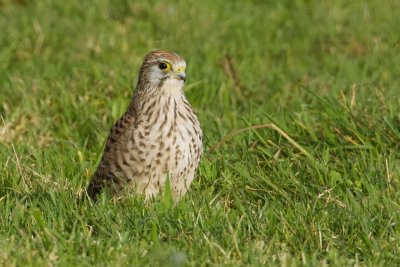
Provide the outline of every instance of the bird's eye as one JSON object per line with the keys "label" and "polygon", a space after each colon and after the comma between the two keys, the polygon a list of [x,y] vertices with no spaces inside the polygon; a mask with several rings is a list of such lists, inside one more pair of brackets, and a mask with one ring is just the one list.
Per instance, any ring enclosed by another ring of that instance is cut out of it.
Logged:
{"label": "bird's eye", "polygon": [[159,68],[162,70],[166,71],[170,69],[171,68],[170,64],[165,62],[161,62],[160,64],[159,62]]}

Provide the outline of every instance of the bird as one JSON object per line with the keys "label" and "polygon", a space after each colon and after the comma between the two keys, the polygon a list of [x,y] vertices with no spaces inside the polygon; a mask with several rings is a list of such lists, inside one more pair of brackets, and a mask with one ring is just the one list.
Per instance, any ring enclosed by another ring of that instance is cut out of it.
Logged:
{"label": "bird", "polygon": [[143,195],[145,200],[153,199],[164,192],[168,183],[173,200],[177,202],[185,195],[193,180],[203,152],[203,137],[199,121],[196,114],[185,96],[183,90],[186,79],[186,61],[178,53],[161,50],[154,50],[146,55],[139,71],[137,84],[127,109],[112,127],[109,133],[101,159],[86,189],[87,195],[92,199],[96,200],[101,192],[106,191],[113,197],[121,197],[132,194]]}

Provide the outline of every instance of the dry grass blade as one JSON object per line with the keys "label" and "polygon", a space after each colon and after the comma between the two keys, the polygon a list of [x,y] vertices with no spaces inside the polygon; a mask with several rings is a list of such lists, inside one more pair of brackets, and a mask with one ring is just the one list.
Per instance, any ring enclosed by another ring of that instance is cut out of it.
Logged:
{"label": "dry grass blade", "polygon": [[209,149],[209,153],[213,152],[217,149],[224,143],[235,136],[248,131],[258,129],[268,128],[272,129],[276,131],[295,147],[309,159],[314,161],[314,157],[305,149],[294,140],[284,131],[275,124],[273,123],[269,123],[267,124],[255,125],[244,128],[234,131],[233,132],[229,134],[224,136],[219,142],[214,145]]}
{"label": "dry grass blade", "polygon": [[243,93],[247,90],[245,86],[244,87],[234,66],[235,65],[231,56],[228,54],[223,59],[221,64],[224,72],[227,77],[233,81],[234,87],[233,87],[239,97],[243,99]]}
{"label": "dry grass blade", "polygon": [[[15,161],[21,177],[23,182],[25,186],[27,186],[27,182],[25,178],[23,170],[21,166],[21,163],[15,148],[14,144],[12,140],[12,138],[10,138],[11,146],[13,153],[15,157]],[[5,128],[6,124],[2,115],[0,115],[0,117]]]}

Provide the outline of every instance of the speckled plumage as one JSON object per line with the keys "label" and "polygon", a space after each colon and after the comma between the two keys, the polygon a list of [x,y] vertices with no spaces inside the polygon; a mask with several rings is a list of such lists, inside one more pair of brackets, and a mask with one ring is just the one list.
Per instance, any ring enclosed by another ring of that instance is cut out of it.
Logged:
{"label": "speckled plumage", "polygon": [[[185,60],[175,53],[157,50],[150,53],[146,56],[140,70],[136,89],[127,110],[111,129],[101,161],[87,188],[87,192],[90,197],[94,198],[106,187],[112,195],[118,196],[130,191],[145,195],[146,199],[157,195],[164,190],[167,177],[169,177],[172,196],[178,201],[185,193],[193,180],[203,149],[201,128],[198,120],[182,91],[185,78],[184,70],[186,66]],[[169,69],[162,69],[162,64],[168,64]]]}

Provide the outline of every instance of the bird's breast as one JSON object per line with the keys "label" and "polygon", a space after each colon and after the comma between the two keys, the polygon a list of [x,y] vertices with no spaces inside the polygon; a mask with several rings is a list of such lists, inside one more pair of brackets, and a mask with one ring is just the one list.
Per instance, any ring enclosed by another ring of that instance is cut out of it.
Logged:
{"label": "bird's breast", "polygon": [[152,107],[140,119],[136,129],[133,134],[133,141],[134,151],[140,151],[142,147],[143,152],[139,157],[139,161],[142,162],[143,169],[148,169],[163,173],[168,172],[177,175],[182,175],[189,170],[190,166],[197,166],[202,150],[202,135],[198,119],[185,99],[171,98],[162,99]]}

